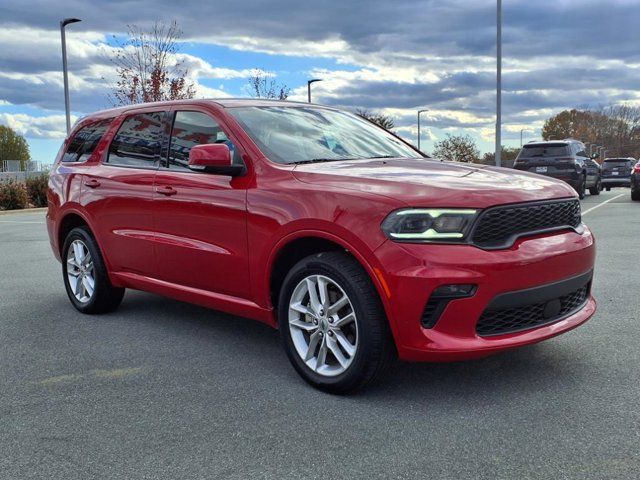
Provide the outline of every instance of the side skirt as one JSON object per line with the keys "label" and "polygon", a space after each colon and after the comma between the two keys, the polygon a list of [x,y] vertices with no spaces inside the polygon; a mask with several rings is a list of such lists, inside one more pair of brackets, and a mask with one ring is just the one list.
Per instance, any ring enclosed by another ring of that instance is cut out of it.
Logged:
{"label": "side skirt", "polygon": [[264,308],[249,300],[176,284],[129,272],[111,272],[111,277],[114,284],[122,287],[145,291],[176,299],[187,303],[191,303],[232,314],[257,320],[273,327],[276,327],[275,316],[273,310]]}

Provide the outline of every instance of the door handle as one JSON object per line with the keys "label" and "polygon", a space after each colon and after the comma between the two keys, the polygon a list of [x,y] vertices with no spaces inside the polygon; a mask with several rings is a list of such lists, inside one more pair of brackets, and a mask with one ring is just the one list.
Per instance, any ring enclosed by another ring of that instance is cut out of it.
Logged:
{"label": "door handle", "polygon": [[171,196],[177,194],[177,190],[170,186],[163,186],[161,187],[156,187],[156,192],[163,195],[167,196]]}
{"label": "door handle", "polygon": [[96,179],[89,179],[84,182],[84,185],[91,188],[95,188],[99,186],[100,186],[100,182]]}

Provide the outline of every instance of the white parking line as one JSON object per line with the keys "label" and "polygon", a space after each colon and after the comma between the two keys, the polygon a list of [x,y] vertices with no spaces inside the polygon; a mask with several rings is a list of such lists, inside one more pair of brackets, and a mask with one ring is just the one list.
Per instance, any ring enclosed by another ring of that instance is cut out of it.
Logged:
{"label": "white parking line", "polygon": [[626,194],[620,194],[616,196],[606,200],[582,212],[582,215],[585,215],[590,212],[614,200],[625,195]]}
{"label": "white parking line", "polygon": [[4,223],[21,224],[43,224],[46,222],[38,221],[14,221],[4,220],[0,220],[0,223]]}

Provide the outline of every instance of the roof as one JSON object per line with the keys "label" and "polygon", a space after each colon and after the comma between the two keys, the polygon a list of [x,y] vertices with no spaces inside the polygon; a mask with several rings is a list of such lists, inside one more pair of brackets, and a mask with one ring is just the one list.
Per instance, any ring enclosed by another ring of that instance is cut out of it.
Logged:
{"label": "roof", "polygon": [[117,116],[124,112],[134,109],[153,107],[170,107],[178,105],[191,104],[189,105],[200,104],[215,104],[221,107],[226,108],[257,106],[261,107],[268,106],[305,107],[312,105],[316,107],[329,108],[322,105],[285,100],[281,100],[258,98],[221,98],[217,99],[190,99],[143,103],[127,105],[93,112],[83,118],[90,117]]}

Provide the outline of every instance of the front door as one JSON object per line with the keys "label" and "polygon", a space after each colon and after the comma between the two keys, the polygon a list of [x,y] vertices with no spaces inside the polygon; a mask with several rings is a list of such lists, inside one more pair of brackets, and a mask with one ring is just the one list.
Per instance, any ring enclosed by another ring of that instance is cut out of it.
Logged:
{"label": "front door", "polygon": [[251,296],[248,271],[246,189],[249,180],[248,176],[233,177],[202,172],[193,172],[187,167],[190,149],[197,144],[227,143],[236,161],[242,161],[239,149],[232,143],[220,124],[208,111],[195,109],[174,110],[167,157],[156,175],[154,185],[154,222],[156,253],[160,279],[174,284],[247,299]]}

